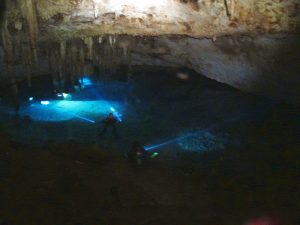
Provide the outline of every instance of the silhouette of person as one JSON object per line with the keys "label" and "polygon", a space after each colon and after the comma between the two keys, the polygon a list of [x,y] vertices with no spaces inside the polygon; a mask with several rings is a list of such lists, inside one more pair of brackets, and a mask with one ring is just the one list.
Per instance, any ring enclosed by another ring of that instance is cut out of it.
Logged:
{"label": "silhouette of person", "polygon": [[99,134],[99,136],[104,135],[111,126],[113,134],[116,137],[114,138],[119,138],[119,136],[117,132],[117,128],[116,124],[118,121],[112,113],[108,113],[110,114],[102,121],[104,124],[104,126],[102,130]]}

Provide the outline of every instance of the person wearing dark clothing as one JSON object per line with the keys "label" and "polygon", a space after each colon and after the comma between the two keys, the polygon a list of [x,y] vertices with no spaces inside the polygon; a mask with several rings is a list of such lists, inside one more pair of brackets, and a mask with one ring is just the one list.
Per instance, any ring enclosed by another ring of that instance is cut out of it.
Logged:
{"label": "person wearing dark clothing", "polygon": [[132,144],[132,146],[131,150],[128,155],[128,156],[135,164],[140,165],[144,162],[143,161],[147,158],[147,152],[144,148],[138,141],[134,141]]}
{"label": "person wearing dark clothing", "polygon": [[112,129],[113,134],[117,139],[119,136],[117,132],[117,128],[116,126],[117,120],[113,115],[111,112],[102,122],[104,123],[104,126],[102,130],[99,134],[100,136],[105,134],[108,128],[111,127]]}

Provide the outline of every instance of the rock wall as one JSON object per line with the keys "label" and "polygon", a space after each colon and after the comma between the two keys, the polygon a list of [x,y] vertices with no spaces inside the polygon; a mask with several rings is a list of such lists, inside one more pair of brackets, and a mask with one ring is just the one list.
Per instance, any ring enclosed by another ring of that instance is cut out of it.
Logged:
{"label": "rock wall", "polygon": [[[76,39],[58,44],[54,43],[48,46],[44,46],[44,51],[39,51],[38,66],[33,66],[29,71],[27,65],[20,63],[14,66],[12,72],[17,79],[24,79],[30,72],[32,77],[41,74],[52,74],[53,79],[63,80],[68,79],[73,82],[84,74],[93,73],[113,74],[120,68],[128,68],[123,73],[130,73],[130,68],[137,66],[161,66],[182,68],[187,67],[207,77],[230,85],[243,91],[261,94],[290,101],[291,102],[300,103],[300,48],[299,35],[263,35],[255,37],[243,36],[237,38],[225,37],[214,39],[203,38],[199,39],[181,36],[141,37],[136,37],[125,35],[111,36],[91,37],[86,39]],[[3,72],[1,77],[5,77]]]}
{"label": "rock wall", "polygon": [[29,80],[35,75],[51,73],[54,79],[64,79],[75,80],[88,70],[92,71],[94,66],[103,71],[112,70],[118,65],[125,64],[129,66],[140,65],[152,65],[182,67],[188,67],[208,77],[246,91],[283,98],[295,102],[299,102],[299,67],[300,63],[299,56],[300,4],[298,0],[172,0],[149,1],[118,0],[6,0],[7,9],[4,14],[1,26],[2,48],[5,56],[0,54],[2,61],[0,77],[9,80],[21,79],[25,77]]}
{"label": "rock wall", "polygon": [[[299,35],[281,36],[283,35],[263,35],[261,36],[252,38],[247,36],[237,38],[227,37],[220,38],[215,40],[211,39],[177,38],[154,38],[154,49],[148,50],[149,46],[145,46],[141,44],[137,45],[137,49],[133,58],[133,63],[137,63],[141,65],[149,64],[155,65],[162,64],[188,67],[196,71],[205,76],[230,85],[244,91],[258,93],[300,103],[300,48]],[[159,57],[159,61],[155,60]]]}
{"label": "rock wall", "polygon": [[209,37],[238,34],[250,34],[289,32],[299,31],[300,19],[300,4],[298,0],[182,0],[142,0],[138,1],[130,0],[21,0],[6,0],[8,8],[5,17],[14,33],[19,34],[26,32],[30,33],[32,39],[34,39],[38,28],[43,31],[39,35],[38,39],[43,40],[69,38],[100,35],[110,34],[153,35],[178,34],[196,37]]}

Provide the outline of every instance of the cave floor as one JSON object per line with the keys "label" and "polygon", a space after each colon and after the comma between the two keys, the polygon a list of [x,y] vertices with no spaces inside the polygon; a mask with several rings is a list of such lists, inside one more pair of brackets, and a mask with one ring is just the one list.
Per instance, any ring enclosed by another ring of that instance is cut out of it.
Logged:
{"label": "cave floor", "polygon": [[[294,107],[272,101],[264,98],[241,93],[213,82],[191,77],[188,82],[167,77],[148,79],[140,75],[135,81],[138,85],[133,88],[127,83],[98,83],[96,97],[89,89],[73,95],[72,101],[57,108],[53,99],[49,106],[42,106],[36,102],[37,108],[32,109],[29,102],[21,106],[21,117],[16,118],[12,116],[13,112],[3,103],[1,107],[0,196],[0,224],[28,224],[59,225],[74,224],[158,225],[162,224],[179,225],[216,224],[220,225],[244,224],[249,219],[257,216],[274,215],[282,217],[291,225],[296,221],[300,207],[299,185],[297,181],[299,167],[299,123],[298,112]],[[126,153],[135,139],[148,146],[167,142],[167,144],[152,150],[159,153],[157,157],[148,159],[143,165],[138,166],[130,162],[126,157]],[[99,138],[96,133],[101,125],[100,121],[109,113],[112,106],[122,115],[123,121],[117,128],[122,138],[115,140],[108,131],[106,136]],[[189,132],[196,132],[212,127],[197,138],[177,139]],[[203,146],[199,143],[209,137],[218,137]],[[67,107],[68,113],[61,111],[61,107]],[[80,118],[77,116],[87,118],[96,124]]]}

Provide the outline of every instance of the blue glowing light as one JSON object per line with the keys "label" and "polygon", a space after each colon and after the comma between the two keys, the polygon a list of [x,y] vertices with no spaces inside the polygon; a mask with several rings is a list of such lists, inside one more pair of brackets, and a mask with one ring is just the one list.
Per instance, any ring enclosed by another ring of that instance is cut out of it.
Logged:
{"label": "blue glowing light", "polygon": [[[123,122],[122,116],[123,104],[118,101],[111,101],[102,94],[98,90],[89,77],[84,77],[79,81],[83,85],[92,85],[87,89],[86,89],[83,96],[77,94],[73,95],[76,100],[72,100],[73,96],[69,93],[65,93],[61,92],[56,94],[57,100],[43,101],[39,104],[31,105],[31,107],[22,107],[21,111],[25,114],[30,115],[32,119],[42,121],[64,121],[74,119],[79,119],[86,122],[94,123],[101,118],[106,116],[111,112],[119,122]],[[87,98],[92,100],[78,100],[81,99],[87,99]],[[104,87],[108,87],[105,83]],[[104,90],[101,86],[100,90]],[[43,106],[48,105],[47,108]]]}
{"label": "blue glowing light", "polygon": [[116,111],[115,108],[111,107],[110,108],[111,111],[120,123],[121,122],[123,121],[122,116],[122,114]]}
{"label": "blue glowing light", "polygon": [[51,103],[48,101],[41,101],[40,103],[43,105],[49,105]]}
{"label": "blue glowing light", "polygon": [[[183,146],[186,146],[186,143],[182,142],[184,140],[189,137],[201,137],[196,139],[202,139],[201,135],[199,134],[203,134],[206,132],[211,132],[217,129],[219,129],[227,126],[240,120],[240,119],[244,119],[248,117],[250,115],[248,114],[242,114],[242,115],[232,118],[227,119],[219,123],[213,124],[207,128],[200,130],[197,131],[192,133],[188,133],[182,136],[166,141],[162,143],[150,146],[146,146],[145,149],[147,151],[151,151],[151,150],[159,148],[164,147],[171,144],[181,142],[182,147]],[[209,139],[208,142],[211,142],[214,138],[209,137],[210,141]],[[206,144],[207,146],[209,145],[207,144]]]}
{"label": "blue glowing light", "polygon": [[[111,112],[110,107],[121,109],[121,104],[117,102],[110,102],[101,100],[93,101],[74,101],[56,100],[52,100],[46,107],[42,104],[31,104],[33,105],[20,108],[22,113],[29,115],[34,120],[54,122],[55,121],[64,121],[74,119],[79,119],[86,122],[92,123],[96,123],[96,119],[99,119],[100,117],[107,116],[108,113]],[[44,103],[48,104],[43,101]]]}
{"label": "blue glowing light", "polygon": [[33,97],[29,97],[29,101],[33,101],[34,98]]}
{"label": "blue glowing light", "polygon": [[[52,114],[52,118],[53,117],[53,113],[57,115],[57,117],[66,118],[70,119],[73,118],[77,118],[86,121],[86,122],[95,123],[95,121],[84,116],[79,115],[77,114],[78,110],[78,104],[72,105],[72,103],[65,103],[65,101],[57,101],[52,104],[51,108],[47,108],[53,112],[48,111],[45,113]],[[42,101],[41,103],[44,105],[48,105],[49,103],[48,101]],[[74,112],[69,109],[73,109],[77,107],[77,111]],[[72,107],[69,106],[71,105]],[[46,103],[48,102],[48,104]],[[64,106],[66,107],[63,107]]]}
{"label": "blue glowing light", "polygon": [[68,93],[63,93],[64,100],[66,100],[71,101],[72,99],[72,95]]}
{"label": "blue glowing light", "polygon": [[[108,109],[112,114],[113,112],[113,114],[120,123],[123,122],[123,115],[118,111],[120,110],[116,110],[115,105],[110,101],[106,101],[102,100],[103,104],[102,106],[104,109]],[[93,95],[97,97],[97,99],[106,99],[104,95],[103,97],[103,94],[100,94],[98,90],[94,87],[90,87],[92,88],[89,88],[89,92],[93,94]],[[88,77],[87,79],[89,79]]]}
{"label": "blue glowing light", "polygon": [[70,114],[77,118],[85,121],[88,122],[93,123],[97,123],[95,121],[88,118],[83,117],[75,114],[73,113],[68,113]]}
{"label": "blue glowing light", "polygon": [[146,146],[145,149],[147,151],[151,151],[151,150],[163,147],[177,142],[188,137],[190,137],[194,135],[193,133],[186,133],[188,134],[172,139],[159,144],[150,146]]}
{"label": "blue glowing light", "polygon": [[221,150],[225,149],[226,144],[228,143],[228,138],[227,140],[226,135],[218,134],[218,135],[208,131],[203,131],[199,131],[194,133],[196,134],[191,137],[185,138],[178,141],[177,143],[183,150],[190,151],[199,151],[203,152]]}
{"label": "blue glowing light", "polygon": [[88,77],[83,77],[83,78],[79,80],[81,81],[79,81],[81,85],[86,86],[91,86],[93,84],[90,78]]}

